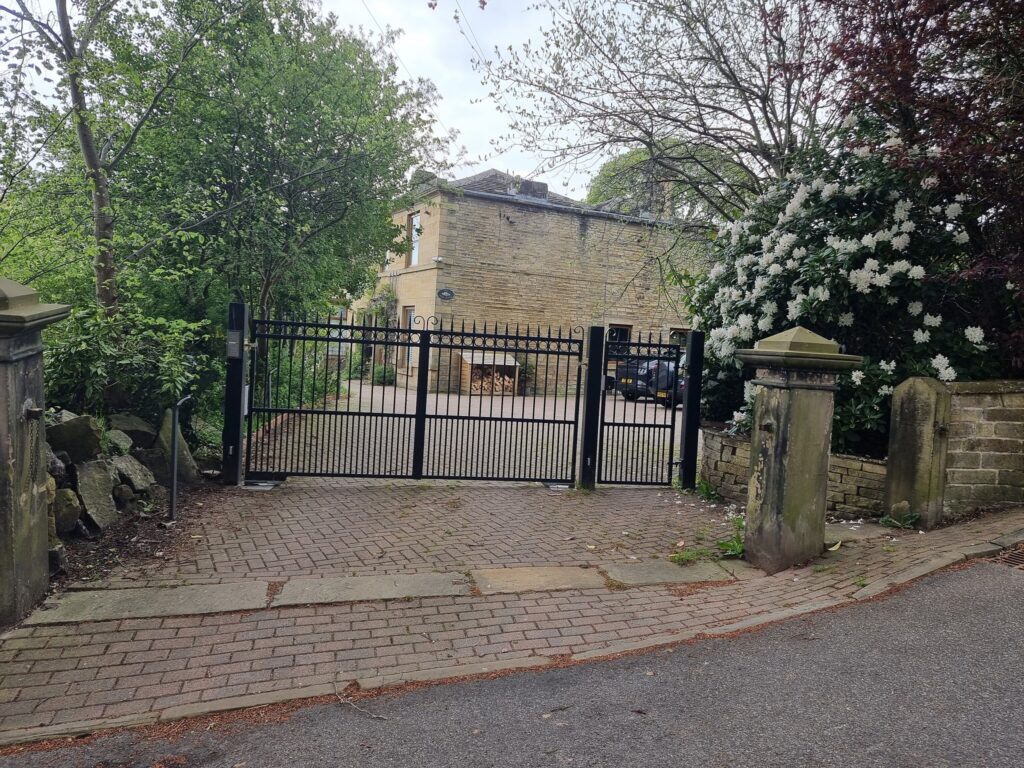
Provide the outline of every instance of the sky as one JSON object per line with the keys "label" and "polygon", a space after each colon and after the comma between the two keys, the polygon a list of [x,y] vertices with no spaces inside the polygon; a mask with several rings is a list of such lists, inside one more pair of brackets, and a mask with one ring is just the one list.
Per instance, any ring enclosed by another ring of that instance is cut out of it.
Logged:
{"label": "sky", "polygon": [[[437,8],[433,11],[426,0],[321,0],[324,11],[334,13],[343,26],[360,27],[378,34],[382,26],[404,31],[394,47],[400,60],[399,73],[408,79],[408,71],[433,81],[441,97],[434,114],[442,126],[459,131],[458,144],[465,148],[464,160],[450,172],[453,177],[466,176],[492,167],[528,178],[537,178],[548,183],[551,190],[579,199],[586,195],[587,173],[551,172],[536,174],[542,158],[513,148],[498,152],[491,146],[491,139],[508,134],[507,120],[486,97],[487,91],[471,64],[475,45],[489,56],[496,46],[518,45],[530,39],[539,39],[539,29],[548,18],[546,12],[528,9],[528,0],[489,0],[483,11],[476,0],[437,0]],[[461,29],[452,16],[457,12],[462,18]]]}

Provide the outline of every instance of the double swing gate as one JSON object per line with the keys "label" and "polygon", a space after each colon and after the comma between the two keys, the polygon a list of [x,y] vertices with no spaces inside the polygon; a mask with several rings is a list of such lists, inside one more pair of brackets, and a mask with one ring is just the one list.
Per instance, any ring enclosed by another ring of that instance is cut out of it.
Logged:
{"label": "double swing gate", "polygon": [[[225,481],[231,483],[285,478],[292,475],[323,476],[538,481],[558,484],[593,483],[670,484],[677,468],[676,423],[685,423],[682,447],[686,453],[686,430],[693,431],[692,457],[696,455],[696,413],[684,418],[677,399],[662,408],[657,392],[682,393],[681,377],[700,383],[681,362],[682,346],[655,340],[606,341],[604,328],[551,329],[534,326],[455,324],[432,318],[408,317],[404,324],[346,323],[335,318],[283,317],[250,319],[246,305],[233,304],[229,313],[224,444]],[[684,455],[680,475],[686,483],[688,461]],[[699,403],[699,390],[688,399]]]}

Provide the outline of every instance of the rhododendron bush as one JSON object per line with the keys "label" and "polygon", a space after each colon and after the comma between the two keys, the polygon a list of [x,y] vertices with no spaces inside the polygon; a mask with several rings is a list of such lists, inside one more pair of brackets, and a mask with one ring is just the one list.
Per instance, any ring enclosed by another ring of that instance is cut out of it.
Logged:
{"label": "rhododendron bush", "polygon": [[703,275],[681,275],[694,325],[707,332],[706,416],[730,420],[742,426],[749,411],[751,388],[742,385],[753,375],[734,358],[735,350],[752,346],[759,339],[799,324],[840,343],[844,352],[865,356],[862,367],[839,377],[833,447],[842,451],[879,454],[885,451],[890,396],[895,385],[910,376],[933,376],[945,381],[989,376],[1000,367],[985,343],[990,330],[977,322],[979,302],[1012,302],[1016,287],[1009,283],[995,295],[971,295],[977,288],[955,277],[970,260],[971,231],[976,229],[979,213],[966,195],[939,196],[935,179],[910,170],[904,146],[875,123],[847,120],[833,144],[841,149],[803,157],[795,170],[754,202],[739,219],[720,230],[712,246],[711,270]]}

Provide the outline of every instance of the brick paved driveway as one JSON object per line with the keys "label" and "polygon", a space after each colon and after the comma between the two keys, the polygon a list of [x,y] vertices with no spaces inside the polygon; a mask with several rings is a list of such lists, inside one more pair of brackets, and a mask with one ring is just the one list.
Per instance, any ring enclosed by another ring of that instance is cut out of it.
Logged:
{"label": "brick paved driveway", "polygon": [[549,489],[538,484],[427,482],[310,478],[293,478],[270,491],[221,488],[192,498],[188,504],[202,503],[201,513],[190,516],[184,549],[166,559],[113,574],[114,584],[209,583],[250,579],[463,571],[483,567],[590,565],[631,562],[671,553],[677,541],[702,537],[711,542],[727,534],[726,507],[661,488],[603,488],[590,493]]}

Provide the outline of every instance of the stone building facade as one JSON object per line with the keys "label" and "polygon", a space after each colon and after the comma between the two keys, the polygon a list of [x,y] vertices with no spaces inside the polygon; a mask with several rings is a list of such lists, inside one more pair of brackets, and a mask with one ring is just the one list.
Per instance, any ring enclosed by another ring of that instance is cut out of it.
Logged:
{"label": "stone building facade", "polygon": [[[689,328],[677,295],[666,289],[662,267],[673,239],[656,221],[599,210],[548,191],[546,183],[523,181],[493,169],[469,178],[426,185],[413,209],[396,213],[394,222],[405,229],[411,245],[409,252],[394,253],[380,276],[377,292],[389,288],[397,321],[405,327],[415,318],[435,318],[445,326],[501,328],[578,330],[594,324],[610,326],[623,336],[681,334]],[[356,314],[367,309],[369,302],[365,297],[353,305]],[[408,361],[407,372],[415,373],[414,361]]]}

